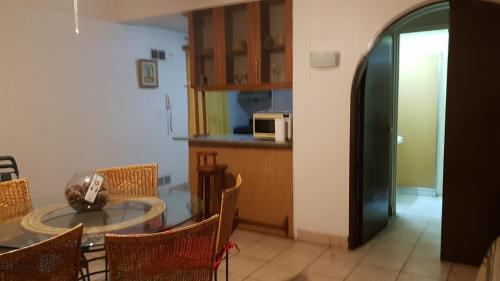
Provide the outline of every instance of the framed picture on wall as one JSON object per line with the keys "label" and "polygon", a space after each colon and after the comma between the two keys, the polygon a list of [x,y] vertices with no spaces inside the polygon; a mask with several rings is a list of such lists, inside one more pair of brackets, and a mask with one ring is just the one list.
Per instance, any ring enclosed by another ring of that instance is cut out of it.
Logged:
{"label": "framed picture on wall", "polygon": [[138,60],[138,68],[139,84],[140,88],[157,88],[158,86],[158,75],[157,62],[154,60],[150,60],[140,59],[142,60]]}

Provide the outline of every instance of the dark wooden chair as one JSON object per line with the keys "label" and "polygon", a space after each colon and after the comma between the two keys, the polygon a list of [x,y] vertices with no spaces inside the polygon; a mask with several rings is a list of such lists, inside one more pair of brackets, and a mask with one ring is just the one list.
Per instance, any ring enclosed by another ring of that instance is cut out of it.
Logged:
{"label": "dark wooden chair", "polygon": [[214,206],[212,198],[214,197],[218,199],[221,193],[226,187],[225,173],[228,167],[228,165],[217,163],[217,157],[218,153],[214,151],[209,152],[197,152],[197,162],[198,184],[198,197],[203,198],[204,206],[203,217],[206,218],[211,216],[213,209],[219,210],[219,206]]}
{"label": "dark wooden chair", "polygon": [[13,179],[12,175],[16,175],[16,179],[19,179],[19,172],[17,164],[15,158],[11,156],[0,156],[0,182],[9,181]]}

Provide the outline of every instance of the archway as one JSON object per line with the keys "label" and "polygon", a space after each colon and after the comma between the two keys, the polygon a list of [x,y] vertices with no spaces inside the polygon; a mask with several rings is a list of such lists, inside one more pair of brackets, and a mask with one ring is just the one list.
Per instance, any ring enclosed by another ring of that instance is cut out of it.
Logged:
{"label": "archway", "polygon": [[[500,95],[498,89],[498,65],[500,65],[500,54],[497,49],[500,44],[500,6],[498,1],[473,1],[458,0],[450,2],[450,28],[446,104],[446,127],[443,184],[443,215],[440,247],[442,259],[459,263],[479,265],[488,248],[500,233],[500,224],[496,223],[500,212],[498,201],[500,197],[500,179],[498,175],[498,158],[500,158],[500,134],[494,129],[500,108]],[[365,205],[380,214],[389,213],[388,194],[389,187],[388,172],[383,176],[376,172],[385,170],[377,166],[377,160],[366,166],[367,158],[374,155],[388,163],[382,154],[375,153],[380,147],[380,141],[367,134],[373,132],[366,129],[366,119],[377,125],[382,118],[368,118],[373,111],[366,111],[364,105],[368,96],[377,104],[388,105],[363,92],[367,83],[390,88],[392,84],[382,79],[369,80],[369,56],[375,52],[386,56],[389,44],[385,43],[388,29],[406,16],[441,3],[426,3],[406,13],[391,22],[377,38],[360,63],[352,86],[351,129],[350,197],[350,225],[349,246],[354,249],[386,226],[383,222],[368,235],[363,235],[364,221],[374,216],[374,212],[364,212]],[[386,179],[385,187],[377,186],[375,179]],[[375,66],[384,66],[380,59],[376,56]],[[381,98],[392,97],[387,91],[379,91],[386,94]],[[367,139],[373,143],[371,147],[365,145]],[[379,77],[388,71],[377,72]],[[367,180],[376,187],[366,185]],[[376,198],[373,203],[366,199]],[[390,76],[386,75],[385,80],[391,80]],[[367,173],[367,167],[372,170]]]}
{"label": "archway", "polygon": [[448,27],[449,5],[447,1],[425,3],[406,12],[388,24],[372,43],[371,48],[367,51],[358,65],[352,87],[351,105],[350,186],[350,224],[349,247],[354,248],[368,241],[387,225],[389,216],[395,213],[395,164],[397,109],[398,85],[399,35],[405,32],[442,29]]}

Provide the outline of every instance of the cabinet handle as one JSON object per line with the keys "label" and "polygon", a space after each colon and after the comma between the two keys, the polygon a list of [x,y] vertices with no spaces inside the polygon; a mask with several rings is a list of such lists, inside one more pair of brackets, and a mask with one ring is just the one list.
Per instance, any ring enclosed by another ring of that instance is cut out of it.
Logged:
{"label": "cabinet handle", "polygon": [[258,59],[255,59],[255,67],[254,72],[255,78],[255,82],[258,82],[259,81],[258,76],[259,71],[258,68]]}

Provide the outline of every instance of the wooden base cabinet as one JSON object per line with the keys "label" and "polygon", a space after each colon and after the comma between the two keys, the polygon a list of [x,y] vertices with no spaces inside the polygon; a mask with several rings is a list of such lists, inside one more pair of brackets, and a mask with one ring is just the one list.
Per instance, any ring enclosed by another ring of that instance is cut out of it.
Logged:
{"label": "wooden base cabinet", "polygon": [[241,173],[243,183],[238,204],[240,224],[252,229],[293,237],[293,202],[292,149],[288,148],[251,146],[197,145],[189,144],[189,182],[193,193],[197,191],[196,152],[201,151],[218,151],[217,162],[229,165],[227,172],[236,176]]}

